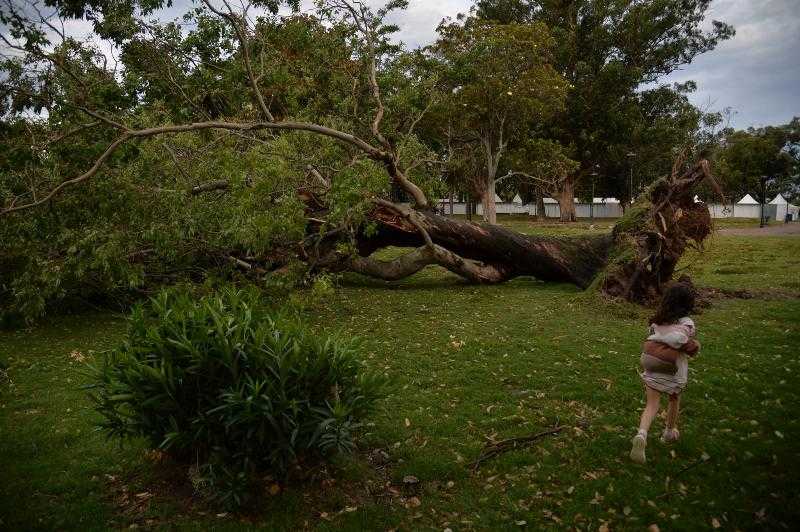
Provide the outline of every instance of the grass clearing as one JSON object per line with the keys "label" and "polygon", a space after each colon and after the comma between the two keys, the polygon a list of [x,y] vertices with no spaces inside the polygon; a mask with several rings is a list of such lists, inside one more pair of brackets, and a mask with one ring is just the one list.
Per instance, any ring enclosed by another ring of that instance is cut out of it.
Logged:
{"label": "grass clearing", "polygon": [[[389,479],[396,494],[382,486],[383,479],[363,459],[342,460],[333,476],[268,497],[255,521],[215,513],[153,489],[163,477],[163,469],[143,459],[145,448],[136,442],[120,447],[92,429],[97,419],[81,389],[84,365],[99,351],[115,345],[124,335],[124,321],[104,313],[66,315],[31,329],[0,332],[0,358],[8,361],[10,382],[0,384],[0,517],[6,529],[103,529],[133,524],[196,529],[290,528],[434,530],[576,528],[642,529],[656,522],[662,530],[710,528],[716,521],[725,529],[780,528],[800,520],[797,458],[800,356],[800,299],[719,300],[696,318],[703,350],[691,367],[690,382],[682,401],[681,441],[668,447],[657,441],[664,420],[654,423],[645,467],[630,463],[626,456],[644,398],[636,369],[648,311],[587,296],[572,286],[518,279],[501,286],[469,286],[440,268],[429,268],[409,280],[388,285],[352,275],[343,276],[333,299],[305,310],[318,330],[341,330],[364,337],[365,363],[386,372],[393,380],[393,392],[376,414],[362,441],[365,450],[380,448],[390,455]],[[717,235],[702,256],[689,253],[683,265],[701,286],[798,291],[798,237],[742,237]],[[488,462],[474,475],[469,468],[487,440],[529,435],[558,424],[567,427],[562,433],[542,439],[529,449],[506,453]],[[535,225],[526,220],[502,220],[520,231],[575,235],[591,231],[587,223]],[[405,488],[401,479],[408,474],[420,479],[420,488]]]}

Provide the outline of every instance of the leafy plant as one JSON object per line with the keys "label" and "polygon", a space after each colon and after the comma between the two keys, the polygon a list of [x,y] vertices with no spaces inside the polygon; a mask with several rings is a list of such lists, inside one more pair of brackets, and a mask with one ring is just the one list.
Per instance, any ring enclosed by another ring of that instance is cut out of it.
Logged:
{"label": "leafy plant", "polygon": [[382,394],[384,377],[365,371],[359,361],[356,341],[337,336],[327,337],[311,331],[299,320],[267,308],[258,301],[256,293],[226,289],[217,294],[196,298],[184,290],[163,291],[147,303],[136,307],[131,316],[127,340],[94,367],[90,394],[103,418],[100,427],[113,437],[147,437],[151,444],[179,460],[190,462],[213,497],[229,506],[240,506],[248,500],[259,474],[284,475],[299,458],[324,458],[354,449],[354,432]]}

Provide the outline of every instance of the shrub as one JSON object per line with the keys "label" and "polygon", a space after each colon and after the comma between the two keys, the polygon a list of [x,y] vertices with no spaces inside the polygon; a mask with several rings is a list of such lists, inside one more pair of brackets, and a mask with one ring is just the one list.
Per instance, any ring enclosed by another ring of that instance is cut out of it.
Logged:
{"label": "shrub", "polygon": [[353,340],[319,335],[297,320],[259,305],[255,293],[224,290],[217,295],[195,298],[184,291],[165,291],[132,311],[127,340],[94,367],[90,393],[103,420],[100,426],[113,436],[128,437],[144,436],[155,446],[177,459],[193,463],[193,483],[208,487],[212,496],[231,506],[241,506],[252,492],[259,474],[285,475],[290,465],[302,457],[325,457],[354,448],[353,432],[381,395],[384,377],[364,371],[357,357],[357,347]]}

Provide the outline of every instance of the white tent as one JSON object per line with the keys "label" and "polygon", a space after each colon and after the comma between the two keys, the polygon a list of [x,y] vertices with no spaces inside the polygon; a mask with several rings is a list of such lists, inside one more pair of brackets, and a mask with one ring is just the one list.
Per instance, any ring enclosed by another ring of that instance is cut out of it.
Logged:
{"label": "white tent", "polygon": [[746,194],[737,204],[742,205],[757,205],[760,203],[754,199],[750,194]]}
{"label": "white tent", "polygon": [[503,200],[498,196],[500,195],[495,194],[494,198],[496,203],[503,203]]}
{"label": "white tent", "polygon": [[523,203],[522,199],[519,194],[516,194],[513,199],[512,202],[512,203],[520,205],[524,204]]}
{"label": "white tent", "polygon": [[791,220],[797,220],[800,213],[800,207],[791,204],[779,193],[774,199],[770,201],[770,204],[777,206],[776,217],[777,222],[785,220],[787,214],[791,215]]}
{"label": "white tent", "polygon": [[783,205],[787,205],[788,201],[779,193],[780,194],[776,195],[774,199],[773,199],[769,202],[770,204]]}

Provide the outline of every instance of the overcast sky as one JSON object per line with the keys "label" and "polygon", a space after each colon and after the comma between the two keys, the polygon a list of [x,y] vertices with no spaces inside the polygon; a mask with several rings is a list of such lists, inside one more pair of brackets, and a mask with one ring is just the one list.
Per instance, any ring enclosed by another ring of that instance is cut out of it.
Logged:
{"label": "overcast sky", "polygon": [[[707,22],[716,19],[735,25],[736,35],[732,40],[723,43],[715,50],[699,57],[691,64],[665,78],[664,82],[681,82],[691,79],[698,83],[698,90],[692,97],[693,103],[707,110],[722,110],[729,106],[735,113],[732,123],[737,128],[786,123],[794,116],[800,116],[800,0],[713,0]],[[394,14],[392,19],[400,28],[398,38],[412,48],[432,42],[436,35],[435,29],[441,20],[469,10],[473,0],[410,0],[409,9]],[[166,13],[159,13],[164,18],[171,18],[182,11],[189,0],[173,0],[174,7]],[[75,29],[89,30],[84,22],[73,22]],[[383,5],[383,0],[367,0],[370,5]],[[303,0],[306,9],[313,3],[309,0]]]}

